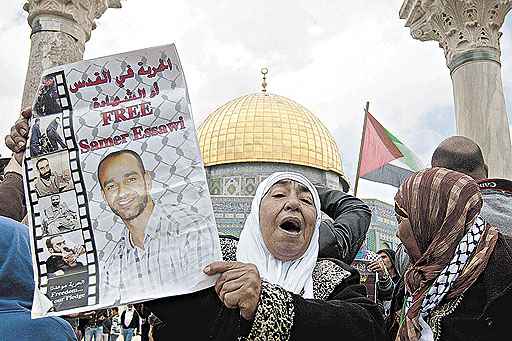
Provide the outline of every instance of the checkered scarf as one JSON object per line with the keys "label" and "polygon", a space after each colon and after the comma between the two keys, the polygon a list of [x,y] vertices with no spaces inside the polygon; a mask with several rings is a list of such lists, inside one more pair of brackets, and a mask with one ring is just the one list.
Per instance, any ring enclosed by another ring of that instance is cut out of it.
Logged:
{"label": "checkered scarf", "polygon": [[450,262],[441,272],[428,291],[422,303],[420,313],[425,319],[432,311],[444,298],[462,272],[464,268],[477,246],[485,230],[485,222],[479,215],[475,222],[465,235],[458,245],[454,256]]}
{"label": "checkered scarf", "polygon": [[451,300],[466,291],[476,280],[485,268],[488,260],[494,249],[498,234],[496,229],[485,223],[478,215],[482,206],[482,200],[478,186],[474,180],[464,174],[441,168],[432,168],[414,174],[403,183],[395,197],[395,205],[398,215],[409,220],[409,224],[405,225],[421,253],[420,259],[411,259],[412,266],[405,272],[406,298],[407,311],[396,340],[418,340],[421,334],[419,319],[420,315],[426,320],[433,309],[444,300]]}

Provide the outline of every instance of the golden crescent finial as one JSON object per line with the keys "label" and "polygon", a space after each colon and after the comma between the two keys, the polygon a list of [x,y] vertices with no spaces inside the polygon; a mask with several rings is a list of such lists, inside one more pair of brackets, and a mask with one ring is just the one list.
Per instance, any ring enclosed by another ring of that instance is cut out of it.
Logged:
{"label": "golden crescent finial", "polygon": [[262,68],[261,69],[261,73],[263,76],[263,80],[261,86],[262,84],[262,92],[265,93],[266,93],[267,90],[266,89],[267,85],[266,80],[266,76],[268,73],[268,68],[264,67]]}

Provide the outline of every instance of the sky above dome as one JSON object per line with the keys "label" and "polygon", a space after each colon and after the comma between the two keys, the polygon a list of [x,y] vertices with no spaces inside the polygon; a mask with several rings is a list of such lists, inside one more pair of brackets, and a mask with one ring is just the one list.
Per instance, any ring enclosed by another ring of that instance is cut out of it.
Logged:
{"label": "sky above dome", "polygon": [[[89,59],[163,44],[176,43],[188,84],[195,123],[197,128],[209,113],[233,98],[261,90],[261,67],[268,67],[267,91],[290,98],[306,107],[321,119],[335,138],[341,150],[344,170],[354,186],[363,119],[363,109],[366,101],[370,101],[370,111],[384,126],[414,150],[427,166],[432,152],[440,141],[455,133],[454,111],[451,81],[443,53],[436,42],[421,42],[413,39],[398,14],[402,0],[314,1],[284,0],[239,1],[229,0],[163,0],[141,1],[129,0],[123,2],[123,9],[109,9],[97,22],[97,27],[86,47],[84,58]],[[2,71],[0,101],[3,110],[0,134],[3,138],[19,114],[30,48],[29,29],[21,1],[11,1],[2,4],[3,10],[0,14],[0,60]],[[509,15],[502,28],[503,36],[501,40],[503,82],[507,107],[511,109],[512,73],[512,23]],[[395,188],[361,180],[358,196],[392,202]],[[9,155],[2,142],[0,155]]]}

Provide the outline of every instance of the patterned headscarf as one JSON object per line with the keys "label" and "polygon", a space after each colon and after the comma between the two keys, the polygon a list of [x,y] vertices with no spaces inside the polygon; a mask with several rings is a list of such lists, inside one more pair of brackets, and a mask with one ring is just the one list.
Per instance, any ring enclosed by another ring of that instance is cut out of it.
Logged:
{"label": "patterned headscarf", "polygon": [[421,254],[419,259],[411,260],[412,264],[405,274],[406,293],[410,304],[396,340],[418,340],[421,334],[419,315],[427,318],[432,309],[443,299],[450,300],[464,293],[476,280],[485,268],[496,243],[498,235],[497,230],[484,222],[479,216],[482,205],[482,198],[475,180],[464,174],[442,168],[431,168],[414,174],[403,183],[395,197],[395,209],[398,216],[410,220],[410,234],[414,237]]}

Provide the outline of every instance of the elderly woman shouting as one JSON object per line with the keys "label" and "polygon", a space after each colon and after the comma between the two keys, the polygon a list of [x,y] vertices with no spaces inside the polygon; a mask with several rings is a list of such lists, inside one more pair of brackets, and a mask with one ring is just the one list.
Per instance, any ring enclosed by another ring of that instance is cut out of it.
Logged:
{"label": "elderly woman shouting", "polygon": [[403,183],[395,197],[395,211],[399,222],[398,235],[407,250],[411,265],[405,274],[405,300],[396,320],[399,326],[397,340],[499,340],[509,333],[508,312],[512,303],[512,240],[500,234],[495,227],[489,225],[479,215],[482,205],[482,198],[477,184],[473,179],[461,173],[441,168],[433,168],[413,174]]}
{"label": "elderly woman shouting", "polygon": [[[300,294],[307,298],[313,298],[313,282],[312,277],[318,254],[318,228],[320,221],[320,200],[309,181],[296,174],[274,173],[257,189],[250,214],[246,221],[240,237],[236,254],[237,262],[216,262],[206,268],[205,272],[210,275],[222,273],[215,287],[221,301],[229,308],[239,308],[242,316],[247,320],[253,320],[260,299],[262,288],[264,297],[272,296],[273,290],[283,310],[293,309],[293,305],[287,308],[286,303],[291,301],[289,292]],[[279,285],[282,290],[272,288],[272,284]],[[267,281],[262,283],[261,277]]]}
{"label": "elderly woman shouting", "polygon": [[[356,270],[338,260],[318,258],[319,247],[320,201],[316,188],[303,176],[295,173],[274,173],[259,185],[239,241],[233,238],[220,238],[225,261],[212,263],[203,270],[209,275],[220,275],[214,288],[182,297],[153,301],[150,308],[160,319],[171,322],[173,333],[177,332],[180,324],[176,319],[182,320],[189,316],[204,329],[191,331],[187,336],[197,339],[234,340],[239,338],[250,340],[302,340],[340,338],[351,340],[385,340],[383,319],[376,305],[367,298],[365,287],[359,284],[359,275]],[[193,314],[188,315],[190,309],[194,309]],[[170,313],[171,309],[177,313]]]}

